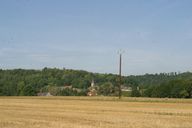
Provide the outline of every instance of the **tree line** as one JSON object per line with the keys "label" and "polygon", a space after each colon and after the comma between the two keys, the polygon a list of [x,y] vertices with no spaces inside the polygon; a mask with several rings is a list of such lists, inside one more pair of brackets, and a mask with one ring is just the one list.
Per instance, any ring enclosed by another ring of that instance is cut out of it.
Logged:
{"label": "tree line", "polygon": [[[95,82],[95,86],[98,92],[98,95],[110,96],[114,96],[118,94],[117,90],[118,86],[118,75],[112,74],[107,74],[93,73],[81,70],[64,69],[50,68],[45,68],[41,70],[34,70],[18,69],[6,70],[0,69],[0,96],[34,96],[38,94],[36,93],[43,92],[50,92],[54,95],[75,96],[81,96],[86,95],[89,88],[93,79]],[[165,98],[163,97],[178,98],[192,98],[192,73],[187,72],[185,73],[168,73],[152,74],[148,74],[136,76],[122,76],[123,83],[122,87],[131,87],[132,90],[129,96],[133,96],[136,97],[140,96],[145,97],[158,97]]]}

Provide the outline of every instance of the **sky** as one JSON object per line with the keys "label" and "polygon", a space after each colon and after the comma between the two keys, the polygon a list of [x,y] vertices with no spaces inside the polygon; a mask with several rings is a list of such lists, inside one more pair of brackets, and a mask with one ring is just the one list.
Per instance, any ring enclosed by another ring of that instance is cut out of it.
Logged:
{"label": "sky", "polygon": [[122,61],[122,71],[123,75],[139,75],[147,73],[178,72],[192,71],[192,1],[190,0],[0,0],[0,68],[5,69],[13,69],[17,68],[32,69],[41,69],[45,67],[75,69],[84,70],[92,72],[105,73],[111,73],[118,74],[118,70],[119,56],[118,52],[121,48],[123,52]]}

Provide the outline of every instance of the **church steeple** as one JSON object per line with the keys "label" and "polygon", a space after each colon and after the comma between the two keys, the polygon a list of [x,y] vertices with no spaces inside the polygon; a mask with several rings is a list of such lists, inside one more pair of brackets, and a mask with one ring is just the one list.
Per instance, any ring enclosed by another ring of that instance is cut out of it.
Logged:
{"label": "church steeple", "polygon": [[92,78],[91,87],[94,87],[94,80]]}
{"label": "church steeple", "polygon": [[97,96],[97,92],[94,81],[92,78],[91,85],[88,89],[89,90],[87,94],[89,96]]}

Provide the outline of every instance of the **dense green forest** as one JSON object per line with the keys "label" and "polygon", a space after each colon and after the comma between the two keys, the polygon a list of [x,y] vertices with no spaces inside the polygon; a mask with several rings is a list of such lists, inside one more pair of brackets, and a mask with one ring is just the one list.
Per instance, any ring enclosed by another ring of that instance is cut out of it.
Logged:
{"label": "dense green forest", "polygon": [[[113,96],[117,95],[118,79],[118,75],[110,74],[105,74],[93,73],[81,70],[62,69],[52,68],[45,68],[41,70],[32,70],[20,69],[4,70],[0,69],[0,96],[34,96],[41,92],[49,92],[53,95],[76,96],[80,96],[87,95],[92,80],[94,80],[96,89],[99,95]],[[136,76],[123,76],[123,83],[122,87],[128,87],[133,90],[129,92],[124,92],[123,94],[129,93],[128,97],[129,96],[138,97],[158,97],[165,98],[163,97],[174,98],[192,98],[192,73],[188,72],[183,73],[168,73],[152,74],[148,74]]]}

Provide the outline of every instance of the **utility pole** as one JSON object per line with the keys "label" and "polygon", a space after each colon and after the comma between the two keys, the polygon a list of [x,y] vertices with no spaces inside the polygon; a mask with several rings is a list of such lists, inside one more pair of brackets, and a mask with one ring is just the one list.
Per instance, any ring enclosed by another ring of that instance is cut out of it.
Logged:
{"label": "utility pole", "polygon": [[122,66],[122,53],[123,53],[120,49],[119,54],[120,55],[119,58],[120,56],[119,61],[119,87],[118,85],[119,89],[119,99],[121,99],[122,92],[121,88],[122,82],[121,72]]}

